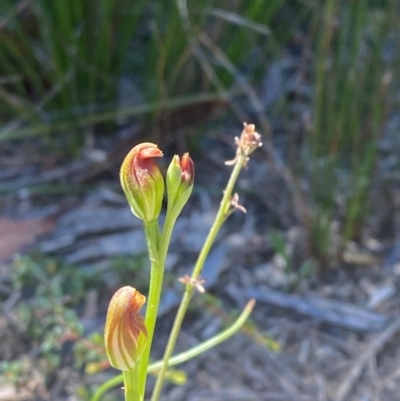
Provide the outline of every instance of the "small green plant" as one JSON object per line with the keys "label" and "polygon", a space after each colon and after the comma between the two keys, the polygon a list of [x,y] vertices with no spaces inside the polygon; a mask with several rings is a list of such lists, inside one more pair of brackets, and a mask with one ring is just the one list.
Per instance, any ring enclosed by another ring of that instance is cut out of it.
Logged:
{"label": "small green plant", "polygon": [[254,300],[250,301],[236,321],[223,332],[180,355],[172,356],[181,326],[194,292],[205,293],[204,281],[201,277],[202,268],[213,243],[222,225],[235,210],[245,210],[238,202],[238,195],[232,193],[241,169],[249,162],[249,157],[261,144],[261,138],[252,124],[245,124],[240,138],[236,138],[237,151],[234,159],[225,163],[234,167],[224,192],[218,212],[191,274],[178,279],[185,287],[162,361],[149,365],[150,354],[163,282],[165,262],[173,228],[178,217],[192,192],[194,180],[194,165],[188,153],[180,157],[175,155],[166,172],[167,210],[162,230],[158,221],[164,194],[164,179],[154,159],[163,156],[157,145],[150,143],[143,143],[136,146],[129,152],[122,165],[120,174],[121,184],[133,214],[143,221],[151,267],[150,272],[150,284],[145,318],[140,317],[140,310],[146,301],[146,297],[133,287],[125,286],[119,289],[112,298],[108,309],[104,335],[105,347],[111,366],[122,371],[122,375],[102,385],[92,398],[92,401],[98,401],[106,390],[124,381],[125,401],[144,400],[147,374],[156,371],[157,377],[151,400],[155,401],[159,400],[165,379],[172,374],[168,369],[177,361],[184,361],[197,355],[229,337],[241,327],[253,309]]}
{"label": "small green plant", "polygon": [[287,284],[285,289],[289,290],[295,287],[304,279],[310,276],[316,269],[315,263],[311,259],[307,259],[301,262],[300,266],[295,266],[293,261],[292,252],[288,249],[288,245],[283,235],[276,230],[272,230],[270,237],[272,245],[277,253],[282,259],[284,263],[284,270],[286,277]]}
{"label": "small green plant", "polygon": [[[101,363],[104,359],[105,355],[103,347],[98,346],[98,338],[93,337],[85,338],[83,334],[83,328],[76,310],[77,306],[84,300],[90,285],[96,286],[95,277],[86,277],[78,271],[62,264],[52,259],[46,259],[38,255],[17,256],[10,267],[10,286],[19,298],[12,310],[10,325],[10,331],[14,334],[15,352],[10,351],[9,360],[4,360],[0,365],[0,381],[14,382],[18,387],[29,382],[37,369],[47,378],[51,378],[52,374],[59,368],[62,356],[61,350],[66,342],[71,341],[74,345],[74,355],[72,359],[77,370],[83,369],[86,365]],[[28,356],[23,351],[29,345],[34,344],[34,357]]]}

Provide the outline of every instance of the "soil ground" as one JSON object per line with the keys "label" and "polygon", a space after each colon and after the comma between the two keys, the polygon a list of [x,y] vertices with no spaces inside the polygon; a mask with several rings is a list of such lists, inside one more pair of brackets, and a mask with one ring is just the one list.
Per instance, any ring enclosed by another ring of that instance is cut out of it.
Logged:
{"label": "soil ground", "polygon": [[[206,294],[219,301],[217,308],[197,293],[178,342],[178,351],[184,350],[215,334],[224,327],[232,311],[239,311],[251,297],[258,301],[251,317],[256,329],[240,332],[225,343],[180,367],[188,375],[185,385],[167,384],[163,400],[208,401],[236,400],[245,401],[391,401],[400,400],[400,255],[395,233],[399,231],[395,201],[390,218],[376,216],[382,227],[389,223],[392,235],[365,235],[362,242],[349,247],[343,257],[330,266],[321,266],[319,273],[311,271],[303,277],[299,277],[299,265],[308,258],[304,253],[304,230],[296,220],[296,212],[279,172],[272,170],[262,148],[241,176],[237,189],[247,210],[247,215],[236,212],[227,222],[205,266]],[[71,161],[44,159],[36,149],[28,155],[11,147],[3,151],[1,179],[9,189],[1,196],[1,208],[5,214],[0,218],[1,294],[3,304],[0,314],[0,352],[3,362],[25,357],[33,362],[36,370],[17,388],[8,382],[0,385],[0,400],[84,400],[77,390],[83,385],[99,383],[114,373],[106,369],[96,375],[74,369],[74,364],[66,362],[74,347],[62,347],[63,360],[50,379],[41,372],[35,343],[27,344],[13,324],[13,310],[18,303],[28,302],[23,290],[10,287],[11,257],[17,252],[27,252],[34,247],[47,256],[59,258],[78,270],[95,272],[106,285],[106,293],[93,289],[86,297],[85,306],[77,311],[88,332],[102,331],[108,296],[120,285],[130,284],[110,272],[113,260],[120,255],[136,256],[145,252],[145,244],[140,224],[130,213],[118,185],[118,166],[115,161],[89,178],[86,173],[96,164],[89,158]],[[154,348],[155,358],[162,353],[182,289],[177,279],[189,272],[215,214],[229,170],[222,162],[234,154],[233,146],[221,144],[233,135],[210,139],[209,151],[196,160],[196,189],[175,230],[168,265],[168,288],[164,295]],[[271,243],[271,230],[278,227],[294,264],[289,271],[284,259]],[[112,396],[121,399],[121,392],[117,388]],[[138,276],[135,272],[128,280],[133,282]],[[56,194],[57,187],[63,194]]]}

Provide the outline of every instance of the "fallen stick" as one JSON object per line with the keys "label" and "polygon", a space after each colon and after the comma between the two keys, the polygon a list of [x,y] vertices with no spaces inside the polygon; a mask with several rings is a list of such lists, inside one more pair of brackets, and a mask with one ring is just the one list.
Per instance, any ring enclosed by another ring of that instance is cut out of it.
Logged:
{"label": "fallen stick", "polygon": [[302,314],[310,316],[318,320],[339,326],[346,329],[355,330],[364,332],[381,331],[386,327],[388,320],[386,316],[378,313],[369,311],[363,308],[353,305],[326,298],[311,296],[303,296],[290,294],[281,291],[273,290],[267,287],[253,287],[246,290],[245,293],[248,298],[254,298],[258,301],[263,302],[290,309]]}

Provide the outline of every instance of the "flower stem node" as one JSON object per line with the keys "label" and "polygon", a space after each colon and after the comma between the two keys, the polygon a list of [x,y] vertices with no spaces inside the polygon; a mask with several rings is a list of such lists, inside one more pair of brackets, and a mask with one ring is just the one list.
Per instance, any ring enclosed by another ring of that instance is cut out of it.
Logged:
{"label": "flower stem node", "polygon": [[236,192],[232,197],[230,203],[230,205],[232,209],[232,211],[236,210],[240,210],[242,212],[246,214],[247,212],[246,208],[242,205],[239,202],[239,196]]}
{"label": "flower stem node", "polygon": [[144,321],[139,312],[147,299],[136,289],[129,286],[126,286],[119,289],[113,296],[110,302],[107,314],[104,337],[107,356],[112,367],[124,371],[134,368],[142,350],[147,336],[147,330]]}
{"label": "flower stem node", "polygon": [[163,154],[156,144],[150,143],[141,143],[132,148],[123,161],[120,171],[120,180],[123,191],[134,215],[145,222],[150,222],[156,220],[160,214],[164,192],[164,179],[154,159],[163,156]]}
{"label": "flower stem node", "polygon": [[178,279],[182,284],[193,286],[195,288],[201,293],[205,293],[206,290],[205,290],[204,286],[203,286],[206,281],[206,280],[199,278],[194,278],[187,275],[185,275],[185,276]]}
{"label": "flower stem node", "polygon": [[167,213],[173,214],[175,218],[179,215],[190,196],[192,192],[194,181],[194,164],[188,153],[185,153],[181,158],[177,155],[174,156],[168,168],[166,179],[168,203]]}

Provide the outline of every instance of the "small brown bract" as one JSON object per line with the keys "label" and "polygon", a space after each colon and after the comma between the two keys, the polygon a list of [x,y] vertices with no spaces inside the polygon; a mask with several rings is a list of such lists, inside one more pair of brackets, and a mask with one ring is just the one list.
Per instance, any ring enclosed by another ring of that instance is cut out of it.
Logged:
{"label": "small brown bract", "polygon": [[184,284],[186,285],[188,284],[192,286],[197,289],[200,293],[205,293],[205,289],[203,285],[206,281],[206,280],[198,278],[193,278],[187,275],[186,275],[183,277],[179,278],[179,281]]}

